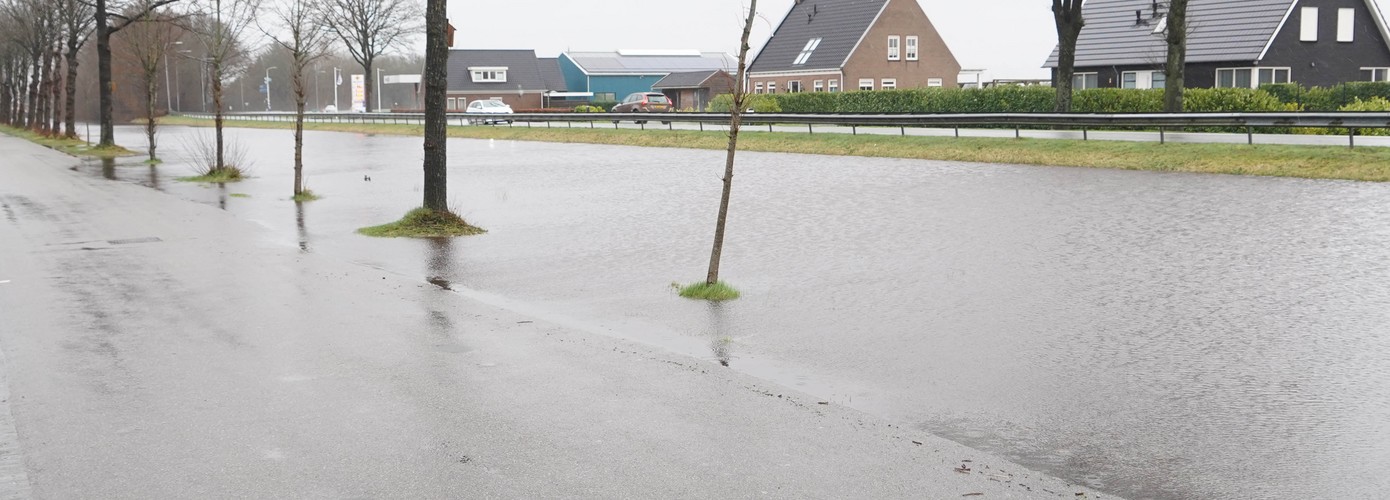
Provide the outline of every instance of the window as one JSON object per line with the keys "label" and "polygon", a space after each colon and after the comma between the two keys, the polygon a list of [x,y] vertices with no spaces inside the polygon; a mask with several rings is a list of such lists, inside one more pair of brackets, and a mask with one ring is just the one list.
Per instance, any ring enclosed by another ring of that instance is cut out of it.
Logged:
{"label": "window", "polygon": [[470,67],[471,76],[473,83],[505,83],[507,80],[507,67]]}
{"label": "window", "polygon": [[767,82],[766,87],[766,89],[768,94],[772,94],[776,93],[776,83],[774,82]]}
{"label": "window", "polygon": [[447,105],[446,109],[451,110],[457,109],[457,98],[447,98]]}
{"label": "window", "polygon": [[754,89],[754,93],[757,94],[762,94],[764,90],[763,83],[759,82],[755,84]]}
{"label": "window", "polygon": [[1303,7],[1301,10],[1301,33],[1300,40],[1304,42],[1318,42],[1319,14],[1319,7]]}
{"label": "window", "polygon": [[880,85],[881,90],[891,90],[896,89],[896,79],[890,78],[886,78],[881,80]]}
{"label": "window", "polygon": [[1074,90],[1080,90],[1098,88],[1098,73],[1076,73],[1073,78],[1073,86]]}
{"label": "window", "polygon": [[1166,78],[1162,71],[1151,71],[1141,71],[1123,72],[1121,75],[1121,87],[1128,89],[1143,89],[1164,88]]}
{"label": "window", "polygon": [[838,80],[832,79],[828,81],[828,91],[832,93],[839,92],[839,84]]}
{"label": "window", "polygon": [[1354,41],[1355,15],[1355,10],[1350,8],[1342,8],[1338,10],[1337,41],[1343,43],[1349,43]]}
{"label": "window", "polygon": [[1167,33],[1168,16],[1164,15],[1156,24],[1156,26],[1152,32],[1155,35],[1162,35]]}
{"label": "window", "polygon": [[1152,84],[1151,88],[1156,89],[1162,89],[1166,88],[1166,74],[1162,71],[1155,71],[1152,75]]}
{"label": "window", "polygon": [[943,80],[940,78],[929,78],[927,85],[929,87],[943,87]]}
{"label": "window", "polygon": [[1225,68],[1217,70],[1217,88],[1258,88],[1260,84],[1291,83],[1291,68]]}
{"label": "window", "polygon": [[814,38],[809,40],[803,49],[794,61],[793,65],[802,65],[806,63],[818,46],[822,39],[820,38]]}
{"label": "window", "polygon": [[802,85],[801,81],[794,80],[787,82],[787,93],[798,93],[803,91]]}
{"label": "window", "polygon": [[813,92],[824,92],[824,80],[814,80],[813,83]]}
{"label": "window", "polygon": [[596,102],[612,102],[616,101],[616,93],[606,92],[602,92],[598,93],[595,93],[594,100]]}
{"label": "window", "polygon": [[918,48],[919,38],[916,36],[906,36],[906,50],[905,59],[908,61],[916,61],[919,59],[918,52]]}
{"label": "window", "polygon": [[874,90],[875,81],[871,78],[866,79],[860,79],[858,86],[859,90]]}
{"label": "window", "polygon": [[888,59],[890,61],[898,61],[900,58],[900,37],[895,35],[893,36],[889,36],[887,41]]}
{"label": "window", "polygon": [[1361,68],[1362,81],[1381,82],[1385,82],[1390,81],[1390,68]]}

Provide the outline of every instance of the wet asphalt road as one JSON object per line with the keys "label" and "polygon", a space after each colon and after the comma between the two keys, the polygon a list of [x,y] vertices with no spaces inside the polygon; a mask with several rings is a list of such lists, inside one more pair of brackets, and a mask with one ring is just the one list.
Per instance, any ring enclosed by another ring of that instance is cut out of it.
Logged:
{"label": "wet asphalt road", "polygon": [[980,452],[696,360],[607,337],[566,329],[478,302],[423,281],[312,253],[267,237],[267,230],[220,210],[131,184],[108,182],[68,170],[77,161],[9,137],[0,138],[0,341],[9,396],[2,417],[13,416],[13,437],[0,427],[0,450],[23,463],[21,470],[0,459],[0,494],[23,498],[228,498],[701,497],[852,497],[945,498],[985,492],[984,498],[1067,497],[1084,491]]}

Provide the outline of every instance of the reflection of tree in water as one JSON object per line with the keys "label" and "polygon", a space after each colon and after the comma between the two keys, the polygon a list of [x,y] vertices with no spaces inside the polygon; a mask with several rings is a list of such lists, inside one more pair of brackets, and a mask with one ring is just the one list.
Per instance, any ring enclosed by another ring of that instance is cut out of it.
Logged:
{"label": "reflection of tree in water", "polygon": [[298,240],[298,244],[301,251],[305,252],[309,251],[308,241],[308,235],[305,222],[305,202],[295,201],[296,211],[296,221]]}
{"label": "reflection of tree in water", "polygon": [[426,299],[422,302],[426,309],[430,331],[436,336],[443,339],[448,339],[452,334],[454,326],[447,304],[448,296],[443,294],[447,291],[452,290],[450,282],[447,277],[452,266],[453,256],[452,238],[431,238],[426,241],[426,265],[428,273],[426,280],[440,289],[431,289],[426,291]]}
{"label": "reflection of tree in water", "polygon": [[152,164],[148,166],[149,170],[148,186],[156,190],[161,190],[160,185],[160,181],[156,165]]}
{"label": "reflection of tree in water", "polygon": [[102,170],[102,174],[105,179],[115,180],[117,179],[115,167],[116,163],[114,158],[101,158]]}
{"label": "reflection of tree in water", "polygon": [[727,330],[724,306],[721,302],[710,302],[708,306],[710,322],[707,334],[710,338],[710,345],[712,353],[722,366],[730,366],[732,355],[733,339],[731,333]]}

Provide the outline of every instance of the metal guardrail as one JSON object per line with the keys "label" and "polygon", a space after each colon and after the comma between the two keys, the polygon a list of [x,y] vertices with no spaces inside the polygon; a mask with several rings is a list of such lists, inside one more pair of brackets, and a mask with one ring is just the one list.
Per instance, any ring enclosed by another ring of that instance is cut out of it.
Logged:
{"label": "metal guardrail", "polygon": [[[799,114],[747,113],[741,118],[745,126],[803,125],[814,134],[813,125],[848,127],[857,131],[857,127],[890,127],[903,129],[923,127],[952,128],[957,129],[975,127],[1014,127],[1016,137],[1020,137],[1024,127],[1067,127],[1083,131],[1083,139],[1088,139],[1087,132],[1095,128],[1158,129],[1161,142],[1166,142],[1165,133],[1171,129],[1204,128],[1215,127],[1244,129],[1251,145],[1255,129],[1274,128],[1330,128],[1347,129],[1349,144],[1354,147],[1356,133],[1362,129],[1390,129],[1390,112],[1338,112],[1334,113],[1191,113],[1169,114],[1068,114],[1046,113],[936,114]],[[730,115],[719,113],[522,113],[503,115],[447,113],[449,124],[463,125],[471,120],[504,120],[517,123],[586,123],[653,122],[705,124],[728,124]],[[423,113],[305,113],[306,120],[321,122],[352,123],[423,123]],[[267,121],[294,121],[294,113],[262,112],[258,113],[229,113],[223,116],[238,120]],[[184,113],[189,117],[211,119],[211,113]]]}

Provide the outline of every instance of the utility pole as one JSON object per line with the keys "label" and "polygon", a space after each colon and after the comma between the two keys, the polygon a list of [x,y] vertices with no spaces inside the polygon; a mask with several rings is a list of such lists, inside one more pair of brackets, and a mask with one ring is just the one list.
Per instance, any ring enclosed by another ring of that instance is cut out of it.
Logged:
{"label": "utility pole", "polygon": [[334,82],[333,86],[334,104],[335,111],[340,111],[338,97],[339,89],[342,84],[341,73],[340,68],[334,67]]}
{"label": "utility pole", "polygon": [[272,66],[265,69],[264,88],[266,95],[266,111],[268,112],[272,111],[271,100],[270,84],[272,80],[269,75],[270,70],[278,68]]}
{"label": "utility pole", "polygon": [[376,76],[378,80],[378,83],[375,90],[378,98],[378,104],[377,111],[380,111],[382,108],[381,102],[382,90],[381,69],[376,67]]}

